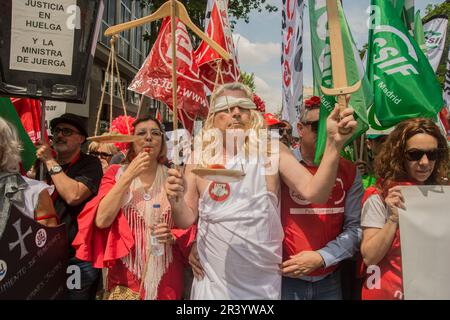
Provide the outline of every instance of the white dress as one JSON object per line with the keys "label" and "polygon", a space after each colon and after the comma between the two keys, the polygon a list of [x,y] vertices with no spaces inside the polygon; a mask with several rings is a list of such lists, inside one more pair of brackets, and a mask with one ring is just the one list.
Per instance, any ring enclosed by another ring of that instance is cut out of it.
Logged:
{"label": "white dress", "polygon": [[21,206],[22,212],[34,220],[34,213],[38,206],[39,198],[40,193],[44,190],[48,191],[51,196],[54,190],[54,186],[50,186],[44,182],[27,178],[29,177],[22,176],[28,186],[24,191],[24,206]]}
{"label": "white dress", "polygon": [[[282,241],[284,236],[280,218],[280,211],[279,202],[275,194],[267,190],[263,164],[257,164],[246,164],[244,168],[246,175],[242,181],[228,184],[230,186],[215,185],[211,182],[200,199],[197,243],[199,258],[205,272],[205,277],[201,280],[194,279],[190,298],[194,300],[211,299],[281,299],[281,278],[279,265],[282,261]],[[233,167],[239,170],[242,165],[238,164]]]}

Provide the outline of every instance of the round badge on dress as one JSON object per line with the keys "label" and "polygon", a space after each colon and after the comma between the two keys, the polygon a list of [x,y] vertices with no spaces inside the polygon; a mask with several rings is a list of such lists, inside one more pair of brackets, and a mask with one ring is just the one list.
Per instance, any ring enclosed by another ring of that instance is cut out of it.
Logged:
{"label": "round badge on dress", "polygon": [[150,201],[151,199],[151,195],[147,193],[144,193],[143,198],[145,201]]}
{"label": "round badge on dress", "polygon": [[220,183],[212,182],[209,187],[209,190],[208,190],[210,198],[214,200],[214,201],[221,202],[227,200],[230,195],[230,185],[227,183]]}

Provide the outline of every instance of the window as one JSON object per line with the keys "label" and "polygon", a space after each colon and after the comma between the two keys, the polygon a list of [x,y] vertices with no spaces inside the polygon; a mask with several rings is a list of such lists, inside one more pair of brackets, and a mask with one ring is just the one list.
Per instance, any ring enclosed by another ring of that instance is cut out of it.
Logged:
{"label": "window", "polygon": [[[130,51],[131,31],[126,29],[125,31],[121,32],[119,36],[119,49],[118,54],[126,60],[130,61]],[[131,21],[131,0],[121,0],[120,5],[120,23]]]}
{"label": "window", "polygon": [[109,47],[110,43],[109,42],[110,39],[104,35],[105,30],[109,27],[115,24],[116,5],[116,1],[112,0],[105,0],[105,6],[102,19],[101,33],[101,37],[100,42]]}

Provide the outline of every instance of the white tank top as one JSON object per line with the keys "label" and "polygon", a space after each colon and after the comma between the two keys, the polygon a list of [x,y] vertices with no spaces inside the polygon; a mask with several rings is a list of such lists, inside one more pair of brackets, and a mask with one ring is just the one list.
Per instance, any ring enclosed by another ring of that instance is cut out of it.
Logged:
{"label": "white tank top", "polygon": [[[281,293],[281,278],[279,265],[282,261],[282,241],[284,236],[280,219],[280,211],[279,202],[275,194],[267,190],[263,164],[244,164],[245,178],[239,182],[231,183],[227,185],[211,183],[200,198],[197,243],[200,261],[205,271],[205,277],[201,280],[194,279],[191,295],[191,299],[280,299]],[[230,169],[241,169],[241,163],[228,167]]]}

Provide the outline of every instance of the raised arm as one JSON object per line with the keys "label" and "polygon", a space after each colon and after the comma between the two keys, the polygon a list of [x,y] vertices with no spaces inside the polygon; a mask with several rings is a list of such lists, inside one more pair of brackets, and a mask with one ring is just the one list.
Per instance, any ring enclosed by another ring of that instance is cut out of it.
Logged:
{"label": "raised arm", "polygon": [[[311,175],[308,170],[298,162],[288,148],[280,143],[280,176],[290,189],[295,191],[308,201],[315,203],[322,203],[326,202],[335,183],[337,172],[340,153],[345,143],[351,136],[357,124],[353,117],[353,109],[347,108],[340,116],[337,104],[327,120],[327,138],[325,151],[319,167],[315,175]],[[350,128],[353,130],[348,134],[344,135],[339,132],[339,128]]]}
{"label": "raised arm", "polygon": [[149,155],[145,152],[140,152],[133,160],[118,180],[117,183],[114,181],[115,177],[110,175],[111,171],[106,173],[102,181],[101,189],[104,184],[113,184],[113,186],[103,199],[100,202],[97,211],[95,221],[96,226],[101,229],[109,227],[114,221],[122,205],[123,199],[129,190],[132,180],[137,177],[143,172],[149,168]]}

